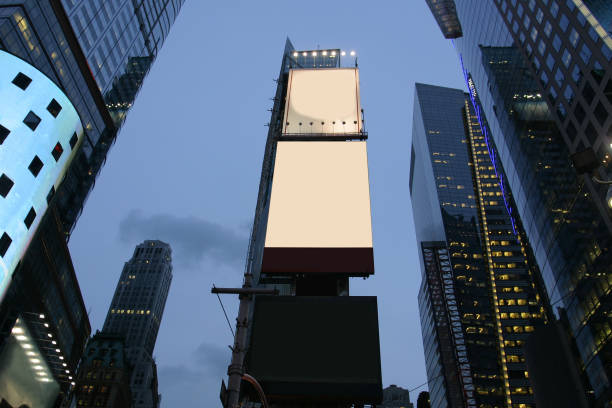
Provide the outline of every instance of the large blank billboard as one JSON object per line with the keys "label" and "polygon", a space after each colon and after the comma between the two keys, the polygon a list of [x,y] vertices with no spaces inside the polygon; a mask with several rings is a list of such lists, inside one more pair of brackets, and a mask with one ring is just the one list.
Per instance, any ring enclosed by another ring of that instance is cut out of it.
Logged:
{"label": "large blank billboard", "polygon": [[288,296],[256,296],[253,318],[253,328],[247,361],[247,373],[257,378],[270,402],[291,401],[307,401],[313,404],[327,402],[365,404],[376,404],[381,402],[382,392],[377,304],[376,297],[332,296],[328,297]]}
{"label": "large blank billboard", "polygon": [[373,274],[372,232],[366,142],[362,141],[278,141],[275,163],[262,267],[262,273],[336,273],[356,276]]}
{"label": "large blank billboard", "polygon": [[330,134],[359,133],[362,129],[360,110],[359,85],[358,68],[333,68],[328,69],[290,69],[283,127],[283,134]]}

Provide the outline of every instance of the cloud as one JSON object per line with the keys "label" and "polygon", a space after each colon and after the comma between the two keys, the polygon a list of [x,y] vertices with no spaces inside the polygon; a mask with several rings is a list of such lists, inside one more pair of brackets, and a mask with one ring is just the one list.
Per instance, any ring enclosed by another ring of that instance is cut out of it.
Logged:
{"label": "cloud", "polygon": [[182,384],[192,384],[201,382],[203,372],[188,367],[184,365],[172,365],[170,366],[164,366],[159,369],[158,377],[160,378],[159,383],[164,385],[166,387],[171,387]]}
{"label": "cloud", "polygon": [[199,366],[214,375],[223,376],[226,371],[231,359],[231,350],[218,345],[204,342],[195,350],[195,362],[199,364]]}
{"label": "cloud", "polygon": [[243,262],[247,248],[248,236],[242,231],[238,232],[219,224],[195,217],[179,217],[167,214],[155,214],[147,217],[137,210],[133,210],[120,222],[119,231],[120,239],[125,242],[142,241],[146,239],[158,239],[171,244],[173,251],[173,260],[181,264],[190,266],[197,265],[206,258],[221,263],[235,265]]}
{"label": "cloud", "polygon": [[229,349],[219,345],[204,342],[193,351],[191,360],[189,364],[166,365],[160,367],[158,371],[160,388],[165,406],[193,406],[193,402],[206,399],[208,406],[221,406],[216,392],[202,394],[202,390],[219,390],[223,379],[227,382],[227,367],[231,358],[231,353]]}

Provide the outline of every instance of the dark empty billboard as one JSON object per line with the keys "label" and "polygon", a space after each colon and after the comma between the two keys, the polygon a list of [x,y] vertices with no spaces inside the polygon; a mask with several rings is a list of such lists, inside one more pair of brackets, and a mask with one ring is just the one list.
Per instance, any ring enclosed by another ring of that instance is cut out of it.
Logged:
{"label": "dark empty billboard", "polygon": [[377,304],[376,297],[352,297],[258,296],[255,302],[252,337],[246,372],[258,379],[270,401],[301,400],[312,402],[328,401],[367,404],[379,403],[382,398],[382,389]]}

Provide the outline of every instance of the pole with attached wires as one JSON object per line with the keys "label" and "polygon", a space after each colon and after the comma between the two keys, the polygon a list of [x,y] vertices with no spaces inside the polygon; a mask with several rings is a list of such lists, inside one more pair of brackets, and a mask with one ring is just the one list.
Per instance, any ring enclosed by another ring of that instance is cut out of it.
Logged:
{"label": "pole with attached wires", "polygon": [[260,289],[252,287],[252,275],[248,272],[245,276],[244,283],[242,288],[218,288],[213,286],[210,293],[217,294],[238,294],[240,299],[238,315],[236,322],[236,329],[232,351],[232,358],[231,363],[228,368],[228,377],[227,397],[223,404],[225,408],[239,408],[240,387],[244,372],[244,362],[247,346],[248,324],[249,307],[252,300],[253,295],[278,295],[278,289]]}

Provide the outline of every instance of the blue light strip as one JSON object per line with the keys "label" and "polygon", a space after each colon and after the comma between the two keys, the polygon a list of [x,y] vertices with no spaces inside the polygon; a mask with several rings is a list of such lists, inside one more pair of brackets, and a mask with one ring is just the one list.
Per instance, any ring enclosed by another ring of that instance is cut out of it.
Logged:
{"label": "blue light strip", "polygon": [[506,197],[506,190],[504,186],[504,178],[502,173],[498,170],[496,153],[493,149],[489,141],[489,132],[482,119],[480,107],[476,100],[476,93],[474,85],[470,81],[469,74],[464,65],[461,53],[458,53],[462,70],[472,104],[486,144],[490,159],[493,165],[495,173],[499,181],[500,189],[501,187],[503,201],[511,222],[513,233],[517,235],[514,218],[512,214],[512,209]]}

